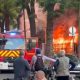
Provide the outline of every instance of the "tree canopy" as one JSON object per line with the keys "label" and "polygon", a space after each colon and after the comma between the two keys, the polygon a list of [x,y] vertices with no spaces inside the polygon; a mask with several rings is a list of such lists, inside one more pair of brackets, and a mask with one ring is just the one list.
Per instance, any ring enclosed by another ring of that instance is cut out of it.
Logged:
{"label": "tree canopy", "polygon": [[[13,24],[14,19],[16,19],[19,13],[20,9],[17,5],[16,2],[16,0],[0,0],[0,18],[1,16],[0,20],[2,20],[3,24],[5,22],[7,27],[9,27],[11,21]],[[6,23],[6,21],[7,21],[7,22]],[[15,23],[14,22],[14,24],[15,24]],[[4,24],[3,25],[4,27]],[[3,28],[3,27],[2,26],[2,28]]]}

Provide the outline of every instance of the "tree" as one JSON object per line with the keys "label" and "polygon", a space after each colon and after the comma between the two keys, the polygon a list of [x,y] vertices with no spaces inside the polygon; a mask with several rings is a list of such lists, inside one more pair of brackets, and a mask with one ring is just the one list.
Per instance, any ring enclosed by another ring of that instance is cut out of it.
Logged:
{"label": "tree", "polygon": [[0,16],[2,20],[2,27],[1,28],[3,33],[4,31],[4,25],[6,30],[10,30],[10,26],[9,28],[10,25],[10,21],[11,22],[16,18],[18,14],[20,9],[18,8],[20,7],[16,7],[16,0],[11,1],[13,0],[0,0],[0,13],[1,15]]}
{"label": "tree", "polygon": [[52,38],[53,30],[53,25],[54,27],[53,23],[54,25],[54,19],[55,19],[60,15],[58,13],[60,12],[58,12],[60,4],[58,4],[57,9],[56,7],[54,11],[54,8],[55,4],[60,2],[60,0],[43,0],[45,1],[41,0],[38,0],[40,4],[40,6],[44,7],[44,11],[47,11],[47,22],[46,35],[46,50],[45,51],[47,52],[45,52],[48,56],[49,52],[51,54],[53,54],[53,36]]}
{"label": "tree", "polygon": [[27,1],[28,0],[25,1],[26,5],[26,9],[28,14],[28,16],[30,23],[31,36],[34,37],[36,36],[36,32],[35,19],[35,7],[34,9],[35,0],[29,0]]}
{"label": "tree", "polygon": [[17,2],[19,6],[23,6],[22,7],[23,12],[25,8],[27,11],[28,16],[30,24],[30,28],[31,36],[34,37],[36,36],[36,32],[35,19],[35,7],[34,9],[35,0],[18,0]]}
{"label": "tree", "polygon": [[[51,0],[49,1],[49,0],[44,0],[44,1],[43,0],[38,0],[40,4],[40,6],[42,6],[47,13],[47,28],[46,28],[46,54],[53,53],[53,47],[52,47],[52,43],[54,42],[52,41],[52,31],[53,31],[53,27],[55,26],[53,25],[57,16],[58,17],[60,14],[63,14],[65,11],[66,10],[70,8],[72,9],[74,8],[79,11],[79,19],[78,20],[80,20],[80,6],[79,5],[80,5],[80,0]],[[79,21],[79,25],[80,25],[80,21]],[[56,9],[55,6],[56,6]],[[80,28],[79,28],[80,31]],[[56,5],[57,5],[57,6]],[[80,40],[79,41],[80,41]]]}
{"label": "tree", "polygon": [[45,43],[45,31],[42,29],[37,32],[38,40],[38,44],[41,49],[42,47],[42,43]]}

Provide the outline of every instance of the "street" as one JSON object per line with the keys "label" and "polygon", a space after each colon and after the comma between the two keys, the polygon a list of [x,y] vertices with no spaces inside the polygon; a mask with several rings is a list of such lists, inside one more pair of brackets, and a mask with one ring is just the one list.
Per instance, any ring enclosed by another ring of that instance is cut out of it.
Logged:
{"label": "street", "polygon": [[10,74],[5,73],[7,74],[4,73],[2,74],[0,74],[0,80],[4,80],[8,78],[11,78],[9,79],[13,80],[14,76],[14,75],[10,73]]}
{"label": "street", "polygon": [[[8,79],[13,80],[14,78],[14,74],[12,73],[0,73],[0,80],[4,80]],[[76,76],[75,80],[80,80],[80,78],[77,78]],[[75,77],[75,75],[71,74],[71,76]],[[72,78],[69,79],[72,80]],[[50,80],[51,80],[51,79],[50,78]],[[53,78],[53,80],[54,80],[54,79]]]}

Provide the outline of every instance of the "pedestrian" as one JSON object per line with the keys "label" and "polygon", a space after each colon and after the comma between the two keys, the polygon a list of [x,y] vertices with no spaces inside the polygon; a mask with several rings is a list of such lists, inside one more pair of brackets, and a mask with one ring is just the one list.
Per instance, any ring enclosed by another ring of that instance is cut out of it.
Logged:
{"label": "pedestrian", "polygon": [[[31,60],[31,68],[36,71],[39,71],[35,69],[36,66],[35,65],[36,64],[36,61],[38,61],[40,65],[37,66],[41,66],[41,67],[44,66],[45,69],[45,64],[44,63],[46,60],[55,62],[57,60],[53,59],[46,56],[41,53],[41,49],[40,48],[36,48],[36,50],[35,50],[35,55],[32,57],[32,60]],[[38,58],[39,57],[39,61],[37,60]],[[39,69],[39,70],[42,70],[42,69]],[[40,62],[42,62],[41,64]],[[39,56],[37,57],[37,56]],[[40,59],[41,58],[41,59]],[[40,60],[41,60],[41,61]],[[43,60],[43,61],[42,60]],[[43,65],[44,64],[44,65]],[[44,70],[43,70],[44,71]]]}
{"label": "pedestrian", "polygon": [[56,68],[56,79],[59,80],[69,80],[69,74],[70,76],[69,67],[69,58],[65,56],[65,51],[63,50],[61,50],[59,54],[58,62],[59,60],[58,65]]}
{"label": "pedestrian", "polygon": [[20,51],[20,57],[15,60],[13,66],[14,64],[14,80],[29,80],[30,70],[31,69],[29,64],[28,61],[23,58],[23,51]]}
{"label": "pedestrian", "polygon": [[42,71],[40,70],[36,72],[35,76],[36,80],[47,80],[45,76],[45,73]]}

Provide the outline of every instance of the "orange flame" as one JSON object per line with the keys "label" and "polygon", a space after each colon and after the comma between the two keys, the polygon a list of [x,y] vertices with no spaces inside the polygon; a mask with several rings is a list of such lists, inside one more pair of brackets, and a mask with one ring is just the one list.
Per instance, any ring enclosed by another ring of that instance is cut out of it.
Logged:
{"label": "orange flame", "polygon": [[[77,20],[77,16],[75,12],[76,11],[72,11],[72,12],[67,13],[69,12],[67,12],[59,18],[58,18],[56,22],[53,31],[54,29],[53,34],[53,43],[54,51],[57,52],[58,52],[63,49],[68,53],[66,54],[72,54],[74,51],[74,45],[78,43],[78,31]],[[72,34],[72,36],[68,35],[70,34],[69,29],[72,25],[73,26],[77,29],[76,30],[74,37]]]}

